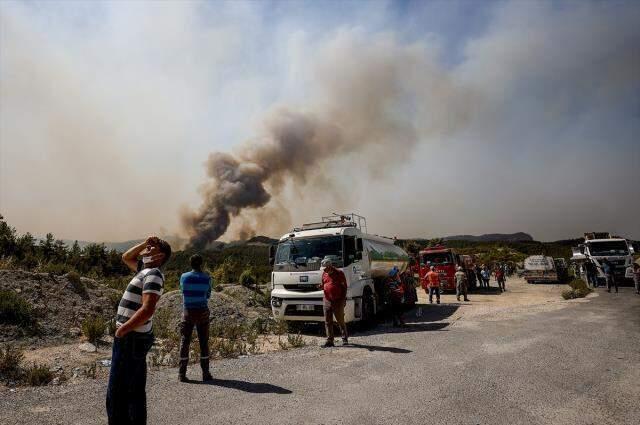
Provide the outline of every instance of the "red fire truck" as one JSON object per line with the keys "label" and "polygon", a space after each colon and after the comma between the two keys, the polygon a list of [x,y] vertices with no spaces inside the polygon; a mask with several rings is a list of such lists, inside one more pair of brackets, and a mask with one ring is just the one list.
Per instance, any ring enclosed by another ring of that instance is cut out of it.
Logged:
{"label": "red fire truck", "polygon": [[420,273],[419,273],[421,284],[424,282],[426,274],[429,272],[431,266],[435,266],[435,270],[440,276],[441,290],[445,291],[450,290],[455,291],[456,288],[454,276],[457,266],[461,266],[466,269],[471,265],[466,263],[472,259],[463,258],[452,249],[442,245],[432,246],[419,251]]}

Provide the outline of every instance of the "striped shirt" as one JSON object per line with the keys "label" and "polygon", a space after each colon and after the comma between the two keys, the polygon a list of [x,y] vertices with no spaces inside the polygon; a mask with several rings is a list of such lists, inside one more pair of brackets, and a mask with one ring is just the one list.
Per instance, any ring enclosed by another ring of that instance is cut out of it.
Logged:
{"label": "striped shirt", "polygon": [[[164,282],[164,276],[158,268],[145,268],[136,274],[134,278],[129,283],[122,297],[117,310],[116,325],[118,327],[127,322],[142,305],[142,294],[153,294],[162,295]],[[146,322],[133,330],[136,332],[150,333],[152,329],[152,317]]]}
{"label": "striped shirt", "polygon": [[180,282],[180,287],[183,297],[183,305],[185,310],[208,308],[208,300],[211,294],[211,277],[206,272],[199,272],[194,270],[181,275]]}

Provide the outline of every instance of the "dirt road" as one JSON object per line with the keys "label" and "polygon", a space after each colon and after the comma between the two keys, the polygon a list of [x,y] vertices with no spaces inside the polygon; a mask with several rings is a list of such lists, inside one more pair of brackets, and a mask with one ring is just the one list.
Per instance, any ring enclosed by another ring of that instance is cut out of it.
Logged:
{"label": "dirt road", "polygon": [[[321,350],[318,346],[215,363],[215,381],[210,384],[191,383],[177,384],[175,369],[151,372],[148,387],[150,424],[236,424],[240,423],[389,424],[640,424],[640,297],[633,294],[632,288],[623,288],[619,294],[608,294],[602,289],[587,299],[568,302],[559,299],[560,286],[530,286],[520,281],[510,281],[504,294],[470,295],[471,304],[457,304],[453,295],[444,295],[442,305],[423,305],[421,317],[411,316],[409,328],[397,331],[386,324],[352,338],[353,346]],[[104,409],[105,380],[96,380],[60,388],[48,387],[0,394],[0,423],[85,424],[106,424]]]}

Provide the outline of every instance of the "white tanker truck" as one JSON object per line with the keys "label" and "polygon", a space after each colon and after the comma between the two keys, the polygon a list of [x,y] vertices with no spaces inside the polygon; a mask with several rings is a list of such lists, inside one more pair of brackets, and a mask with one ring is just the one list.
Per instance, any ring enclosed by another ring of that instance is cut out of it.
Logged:
{"label": "white tanker truck", "polygon": [[354,214],[324,216],[321,222],[305,224],[300,228],[296,228],[281,237],[278,244],[271,247],[270,254],[270,262],[273,267],[271,279],[271,304],[274,317],[290,321],[324,321],[323,308],[323,292],[318,287],[322,278],[321,261],[326,258],[332,259],[333,265],[344,272],[348,285],[345,313],[345,322],[362,321],[370,321],[381,306],[383,281],[393,266],[398,267],[401,272],[405,270],[409,261],[409,255],[394,243],[392,239],[367,234],[365,218]]}

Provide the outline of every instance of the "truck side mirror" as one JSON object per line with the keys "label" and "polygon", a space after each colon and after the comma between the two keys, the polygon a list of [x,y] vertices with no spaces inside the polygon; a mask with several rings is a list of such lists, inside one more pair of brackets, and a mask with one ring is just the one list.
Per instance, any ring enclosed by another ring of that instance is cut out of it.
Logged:
{"label": "truck side mirror", "polygon": [[361,252],[364,250],[363,247],[363,242],[362,238],[357,238],[356,241],[356,251]]}
{"label": "truck side mirror", "polygon": [[269,265],[272,266],[274,265],[275,261],[275,257],[277,246],[278,245],[270,245],[269,248]]}
{"label": "truck side mirror", "polygon": [[359,251],[355,253],[355,259],[358,260],[362,260],[362,253],[363,252]]}
{"label": "truck side mirror", "polygon": [[584,254],[585,252],[585,246],[581,244],[581,245],[578,246],[581,254]]}

